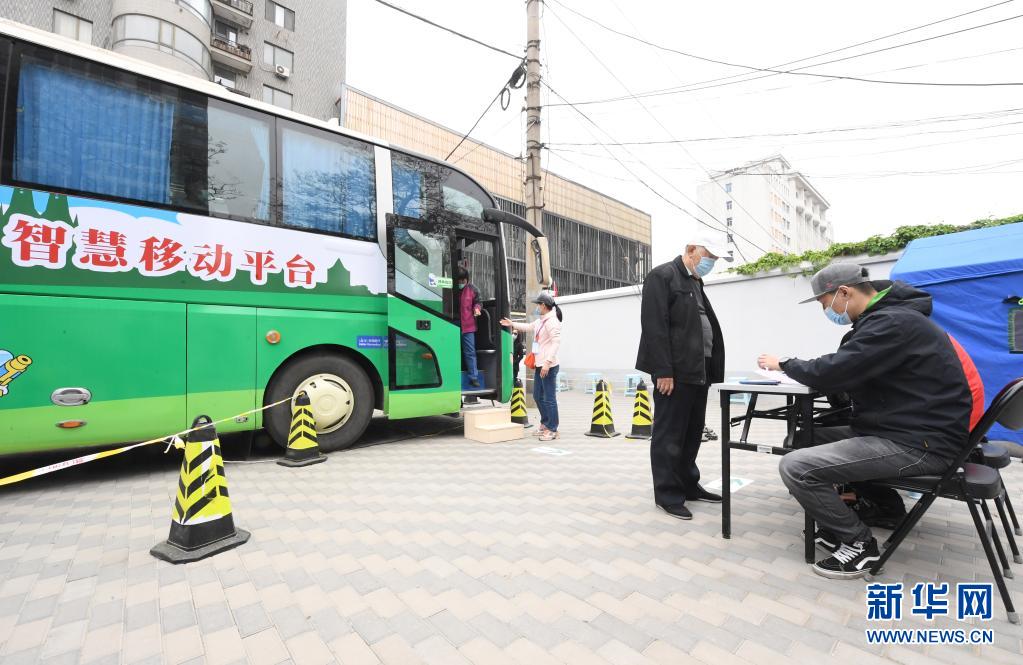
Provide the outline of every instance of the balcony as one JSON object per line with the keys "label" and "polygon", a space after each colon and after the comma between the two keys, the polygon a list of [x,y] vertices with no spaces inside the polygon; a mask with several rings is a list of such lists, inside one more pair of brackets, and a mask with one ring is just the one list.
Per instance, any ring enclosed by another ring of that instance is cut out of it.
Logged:
{"label": "balcony", "polygon": [[246,74],[252,70],[252,56],[250,47],[214,35],[211,41],[213,47],[212,56],[214,61]]}
{"label": "balcony", "polygon": [[212,0],[212,3],[215,15],[228,20],[246,29],[252,26],[253,20],[253,3],[248,0]]}

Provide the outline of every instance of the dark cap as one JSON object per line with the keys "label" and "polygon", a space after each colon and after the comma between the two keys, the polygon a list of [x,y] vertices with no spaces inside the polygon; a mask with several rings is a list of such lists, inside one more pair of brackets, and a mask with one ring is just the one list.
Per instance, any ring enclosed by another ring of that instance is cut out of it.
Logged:
{"label": "dark cap", "polygon": [[555,306],[555,302],[553,298],[548,294],[542,291],[537,297],[531,301],[536,304],[541,304],[545,306],[549,309],[553,309]]}
{"label": "dark cap", "polygon": [[799,305],[812,302],[821,296],[835,291],[842,286],[850,286],[870,281],[867,270],[858,264],[848,263],[836,263],[827,266],[813,275],[810,281],[813,294],[810,298],[800,301]]}

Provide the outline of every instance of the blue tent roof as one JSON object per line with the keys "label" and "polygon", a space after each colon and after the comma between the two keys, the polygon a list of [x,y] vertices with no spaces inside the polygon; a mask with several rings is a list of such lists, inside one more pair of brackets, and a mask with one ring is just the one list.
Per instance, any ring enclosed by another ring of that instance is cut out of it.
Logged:
{"label": "blue tent roof", "polygon": [[1023,222],[1003,226],[981,229],[915,240],[911,242],[898,262],[893,277],[921,287],[962,279],[972,279],[1014,272],[1023,271]]}

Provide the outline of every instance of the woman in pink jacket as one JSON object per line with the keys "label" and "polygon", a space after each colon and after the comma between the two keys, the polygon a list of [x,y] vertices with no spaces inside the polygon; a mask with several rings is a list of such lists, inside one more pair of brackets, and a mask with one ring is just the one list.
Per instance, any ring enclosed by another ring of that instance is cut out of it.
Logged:
{"label": "woman in pink jacket", "polygon": [[542,292],[533,302],[538,305],[537,313],[540,317],[531,324],[516,323],[506,318],[501,320],[501,325],[512,328],[522,333],[532,332],[534,337],[533,350],[535,361],[535,371],[533,396],[541,415],[541,423],[537,433],[541,441],[549,441],[559,438],[558,431],[559,421],[557,399],[557,376],[559,369],[559,361],[557,355],[559,350],[563,315],[560,309],[551,296]]}

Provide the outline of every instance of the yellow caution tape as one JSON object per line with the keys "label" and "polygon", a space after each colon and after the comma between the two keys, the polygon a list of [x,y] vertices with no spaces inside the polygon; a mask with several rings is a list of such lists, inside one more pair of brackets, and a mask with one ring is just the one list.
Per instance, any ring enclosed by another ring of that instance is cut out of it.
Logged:
{"label": "yellow caution tape", "polygon": [[[195,427],[183,431],[134,444],[110,450],[90,454],[27,471],[0,479],[0,486],[17,483],[27,479],[40,476],[107,457],[118,455],[133,449],[158,443],[167,443],[166,454],[172,447],[180,449],[184,447],[181,437],[201,428]],[[219,424],[257,413],[290,401],[290,397],[274,403],[202,425],[201,427]]]}

